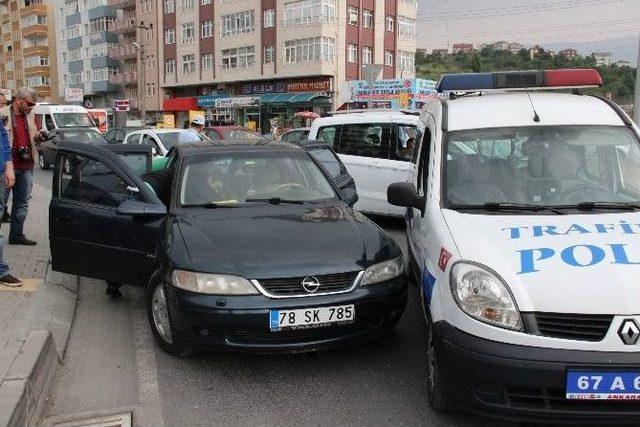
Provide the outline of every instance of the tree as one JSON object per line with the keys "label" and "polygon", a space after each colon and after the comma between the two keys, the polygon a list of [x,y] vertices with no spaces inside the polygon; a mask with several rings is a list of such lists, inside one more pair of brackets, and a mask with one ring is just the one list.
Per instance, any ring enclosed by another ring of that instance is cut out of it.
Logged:
{"label": "tree", "polygon": [[482,71],[482,65],[479,54],[474,54],[472,59],[471,66],[472,71],[477,73]]}

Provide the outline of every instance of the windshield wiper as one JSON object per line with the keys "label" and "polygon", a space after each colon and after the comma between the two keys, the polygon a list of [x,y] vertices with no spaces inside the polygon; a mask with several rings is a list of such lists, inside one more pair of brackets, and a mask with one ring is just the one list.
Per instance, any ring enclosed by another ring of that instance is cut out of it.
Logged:
{"label": "windshield wiper", "polygon": [[581,202],[574,206],[561,206],[561,208],[575,208],[579,210],[584,210],[588,211],[598,209],[623,210],[633,210],[640,209],[640,205],[632,203],[624,202],[601,202]]}
{"label": "windshield wiper", "polygon": [[479,205],[454,205],[448,206],[452,209],[469,210],[505,211],[503,210],[520,211],[531,211],[535,212],[544,211],[549,211],[562,216],[564,213],[550,206],[532,204],[500,202],[489,202]]}
{"label": "windshield wiper", "polygon": [[300,200],[282,199],[284,198],[276,197],[273,197],[269,198],[254,198],[246,199],[245,202],[265,202],[269,203],[273,205],[278,205],[282,203],[291,204],[304,204],[304,201]]}
{"label": "windshield wiper", "polygon": [[190,204],[182,205],[183,207],[190,208],[194,208],[203,207],[207,209],[228,208],[238,208],[238,204],[232,203],[209,202],[207,202],[207,203],[199,204]]}

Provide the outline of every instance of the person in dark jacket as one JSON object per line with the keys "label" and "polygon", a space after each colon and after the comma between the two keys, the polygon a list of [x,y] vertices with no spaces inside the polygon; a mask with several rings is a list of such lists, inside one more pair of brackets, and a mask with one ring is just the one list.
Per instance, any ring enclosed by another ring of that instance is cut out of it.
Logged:
{"label": "person in dark jacket", "polygon": [[[13,167],[12,152],[7,132],[3,122],[0,120],[0,174],[1,178],[4,182],[4,187],[11,188],[15,183],[15,173]],[[4,260],[3,255],[3,250],[5,241],[4,237],[0,236],[0,286],[17,287],[22,286],[22,281],[9,273],[9,267]]]}

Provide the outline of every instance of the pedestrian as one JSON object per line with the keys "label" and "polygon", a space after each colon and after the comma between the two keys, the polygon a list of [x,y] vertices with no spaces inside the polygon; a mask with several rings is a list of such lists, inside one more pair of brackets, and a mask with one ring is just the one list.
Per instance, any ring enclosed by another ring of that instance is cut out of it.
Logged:
{"label": "pedestrian", "polygon": [[[8,137],[12,153],[13,168],[15,173],[15,183],[12,188],[13,196],[9,236],[9,244],[26,245],[37,245],[36,241],[27,238],[24,234],[24,226],[28,211],[28,207],[33,185],[34,151],[34,143],[40,142],[44,137],[43,133],[38,131],[32,111],[36,104],[37,93],[33,88],[27,87],[18,88],[13,104],[0,109],[0,117],[7,117],[7,125]],[[0,202],[2,211],[7,203],[7,197],[2,197]],[[2,185],[1,195],[6,187]],[[0,185],[5,183],[0,181]]]}
{"label": "pedestrian", "polygon": [[[15,174],[13,166],[11,149],[7,132],[3,122],[0,119],[0,173],[3,186],[10,189],[15,183]],[[5,241],[4,237],[0,236],[0,285],[11,287],[18,287],[22,286],[22,281],[9,273],[9,267],[4,260],[3,255],[3,250]]]}
{"label": "pedestrian", "polygon": [[203,132],[205,124],[205,120],[203,116],[196,116],[190,123],[189,128],[180,132],[178,139],[178,143],[182,144],[189,143],[197,143],[202,141],[200,134]]}
{"label": "pedestrian", "polygon": [[[10,215],[7,207],[8,203],[8,199],[10,192],[10,188],[5,187],[5,191],[0,194],[0,199],[4,201],[4,203],[0,202],[4,207],[0,221],[0,222],[5,223],[10,222]],[[8,105],[6,97],[4,93],[0,93],[0,110]],[[5,133],[8,119],[8,117],[2,117],[2,120],[0,120],[5,128]]]}

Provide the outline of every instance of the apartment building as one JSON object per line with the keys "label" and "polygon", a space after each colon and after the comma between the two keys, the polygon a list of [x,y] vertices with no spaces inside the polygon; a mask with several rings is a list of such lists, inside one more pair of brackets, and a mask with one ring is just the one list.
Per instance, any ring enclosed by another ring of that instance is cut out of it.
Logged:
{"label": "apartment building", "polygon": [[36,89],[42,100],[53,102],[57,102],[56,57],[54,10],[50,2],[43,0],[0,0],[0,39],[2,43],[2,52],[0,62],[0,88],[9,89],[14,93],[17,88],[24,86],[30,86]]}
{"label": "apartment building", "polygon": [[417,0],[161,0],[161,47],[158,58],[162,68],[159,84],[165,91],[164,110],[173,113],[176,123],[181,124],[191,110],[204,110],[211,121],[243,124],[253,119],[263,131],[268,130],[270,121],[275,116],[292,114],[302,110],[314,110],[318,113],[340,107],[340,91],[345,81],[363,79],[362,64],[383,64],[383,79],[413,78],[415,74],[415,40]]}

